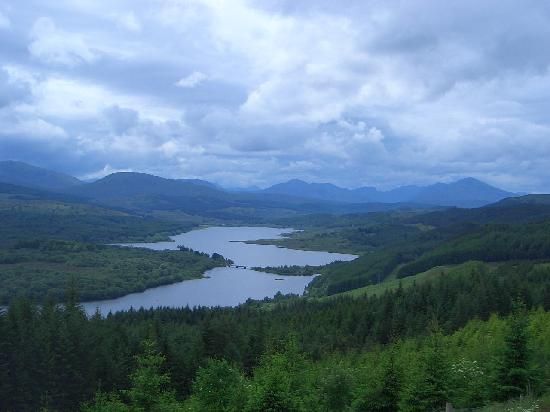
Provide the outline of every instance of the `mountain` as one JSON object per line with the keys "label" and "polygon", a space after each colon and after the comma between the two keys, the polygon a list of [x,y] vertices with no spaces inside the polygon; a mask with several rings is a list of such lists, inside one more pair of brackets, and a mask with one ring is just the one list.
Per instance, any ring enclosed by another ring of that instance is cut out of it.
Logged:
{"label": "mountain", "polygon": [[213,185],[206,184],[202,181],[179,179],[168,179],[143,173],[127,172],[117,172],[109,175],[94,182],[74,187],[67,191],[72,194],[81,196],[93,202],[111,207],[134,211],[173,210],[178,209],[190,214],[200,214],[211,209],[214,205],[218,208],[228,207],[225,192],[219,190]]}
{"label": "mountain", "polygon": [[0,182],[21,186],[57,191],[63,190],[72,187],[82,184],[82,182],[76,178],[62,173],[34,166],[23,162],[15,161],[0,161]]}
{"label": "mountain", "polygon": [[117,172],[109,175],[94,182],[72,188],[70,192],[93,198],[105,200],[138,196],[164,195],[181,196],[189,196],[203,194],[211,194],[217,192],[216,188],[204,181],[168,179],[144,173],[128,172]]}
{"label": "mountain", "polygon": [[294,179],[287,182],[274,185],[264,190],[263,192],[304,198],[333,201],[337,201],[354,202],[354,196],[352,191],[327,183],[308,183],[298,179]]}
{"label": "mountain", "polygon": [[176,179],[182,182],[186,182],[191,183],[197,185],[208,187],[213,189],[222,190],[224,189],[220,186],[214,183],[205,180],[197,179]]}
{"label": "mountain", "polygon": [[220,189],[216,185],[207,184],[203,181],[168,179],[143,173],[119,172],[107,176],[94,182],[80,185],[70,188],[65,192],[86,199],[90,202],[126,211],[166,216],[170,218],[193,215],[230,221],[262,222],[266,219],[271,220],[279,218],[311,213],[359,213],[421,207],[417,205],[395,203],[391,204],[375,203],[351,203],[341,202],[337,196],[332,200],[315,199],[294,195],[264,192],[232,192]]}
{"label": "mountain", "polygon": [[452,183],[438,183],[428,186],[404,186],[388,191],[380,191],[373,187],[364,187],[353,190],[339,187],[328,183],[309,183],[296,179],[283,183],[277,184],[266,189],[262,192],[320,200],[354,203],[374,202],[385,203],[412,203],[430,205],[464,207],[478,207],[499,201],[505,198],[516,196],[516,194],[499,189],[473,178],[466,178]]}

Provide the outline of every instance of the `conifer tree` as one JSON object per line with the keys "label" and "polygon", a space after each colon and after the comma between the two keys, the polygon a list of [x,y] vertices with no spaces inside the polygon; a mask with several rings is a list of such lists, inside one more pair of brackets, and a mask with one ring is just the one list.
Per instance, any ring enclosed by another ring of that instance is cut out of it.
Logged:
{"label": "conifer tree", "polygon": [[417,371],[415,371],[411,380],[405,389],[400,404],[400,410],[407,412],[417,412],[438,411],[443,410],[448,399],[448,374],[449,368],[442,340],[441,332],[435,326],[435,330],[430,336],[423,351],[420,356],[420,360]]}
{"label": "conifer tree", "polygon": [[205,367],[199,369],[193,387],[192,406],[196,409],[202,411],[215,411],[238,412],[242,410],[243,406],[246,402],[246,397],[244,379],[240,372],[224,360],[218,360],[210,359]]}
{"label": "conifer tree", "polygon": [[504,400],[526,394],[530,386],[530,372],[529,367],[530,355],[528,345],[528,318],[526,314],[525,305],[520,301],[515,301],[512,314],[508,317],[506,334],[504,338],[505,342],[504,350],[498,362],[497,383],[497,392],[500,399]]}

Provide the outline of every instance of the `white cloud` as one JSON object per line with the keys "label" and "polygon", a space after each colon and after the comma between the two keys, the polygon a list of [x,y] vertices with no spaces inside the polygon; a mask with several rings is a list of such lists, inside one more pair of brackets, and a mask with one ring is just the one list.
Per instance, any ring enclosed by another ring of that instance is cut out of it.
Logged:
{"label": "white cloud", "polygon": [[183,88],[194,88],[205,80],[207,79],[207,77],[204,73],[197,71],[194,72],[176,82],[176,86]]}
{"label": "white cloud", "polygon": [[100,115],[107,109],[116,106],[134,110],[144,119],[160,122],[179,118],[182,114],[178,109],[160,104],[150,99],[145,99],[139,96],[118,93],[102,85],[65,77],[49,77],[38,82],[33,86],[34,110],[41,115],[64,119],[73,121],[87,119],[101,119]]}
{"label": "white cloud", "polygon": [[37,19],[32,28],[31,33],[32,42],[29,46],[30,53],[35,57],[48,63],[60,64],[72,66],[82,63],[90,63],[99,58],[98,54],[90,48],[85,40],[79,34],[66,32],[58,28],[52,19],[45,17],[41,17]]}
{"label": "white cloud", "polygon": [[21,136],[21,138],[34,140],[35,139],[47,140],[50,139],[66,139],[68,136],[65,130],[58,126],[48,122],[40,118],[20,119],[14,119],[12,118],[7,121],[0,119],[0,124],[2,124],[2,134],[7,135],[12,135]]}

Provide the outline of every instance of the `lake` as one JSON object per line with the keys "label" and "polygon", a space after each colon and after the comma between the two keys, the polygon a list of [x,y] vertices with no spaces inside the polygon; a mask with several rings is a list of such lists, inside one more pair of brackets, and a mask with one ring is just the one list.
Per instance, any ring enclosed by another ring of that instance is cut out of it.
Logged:
{"label": "lake", "polygon": [[171,237],[172,242],[124,244],[123,246],[142,247],[157,250],[176,250],[180,244],[192,249],[211,254],[215,252],[234,261],[235,265],[246,266],[247,269],[228,267],[215,268],[206,272],[203,278],[185,281],[149,289],[143,292],[131,294],[115,299],[83,303],[86,313],[93,314],[98,308],[102,314],[133,308],[203,306],[235,306],[245,302],[248,298],[259,299],[273,296],[279,292],[286,294],[302,294],[314,276],[283,276],[254,271],[248,268],[255,267],[294,265],[323,265],[338,260],[345,261],[354,260],[355,255],[310,251],[293,250],[272,245],[259,245],[243,243],[245,241],[280,238],[294,230],[266,227],[210,227],[192,231]]}

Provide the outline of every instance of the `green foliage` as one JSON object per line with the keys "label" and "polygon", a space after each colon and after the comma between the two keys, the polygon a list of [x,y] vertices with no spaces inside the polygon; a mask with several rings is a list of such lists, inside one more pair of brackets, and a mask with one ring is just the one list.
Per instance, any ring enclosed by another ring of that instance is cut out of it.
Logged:
{"label": "green foliage", "polygon": [[428,340],[427,344],[423,346],[418,364],[413,366],[413,372],[405,386],[404,390],[400,403],[400,410],[406,412],[440,411],[444,408],[446,403],[449,398],[449,365],[445,350],[443,343],[443,338],[438,330]]}
{"label": "green foliage", "polygon": [[[507,386],[509,377],[489,372],[500,368],[502,356],[509,345],[510,325],[515,325],[515,314],[508,318],[492,316],[485,321],[472,320],[463,328],[446,335],[437,332],[424,336],[425,330],[395,344],[379,345],[372,338],[371,343],[319,349],[327,338],[353,343],[351,324],[342,317],[345,312],[358,313],[360,306],[349,306],[353,299],[334,305],[305,304],[288,308],[288,301],[267,311],[252,305],[236,309],[154,310],[118,314],[105,319],[95,316],[87,320],[78,305],[35,307],[24,301],[13,302],[6,314],[0,316],[0,361],[3,367],[0,371],[0,411],[32,411],[41,409],[75,411],[79,403],[87,402],[84,411],[138,411],[217,410],[364,411],[429,410],[450,401],[457,407],[466,408],[485,405],[501,396],[491,389]],[[536,363],[544,374],[550,370],[550,313],[541,309],[525,312],[523,320],[530,362]],[[201,333],[206,318],[210,329],[232,322],[236,350],[224,352],[215,360],[205,358]],[[259,361],[249,364],[251,375],[241,373],[251,342],[243,337],[250,333],[266,341]],[[549,390],[546,374],[540,383],[532,386],[535,395]],[[296,319],[296,312],[310,312],[303,320]],[[314,327],[321,330],[319,335],[310,335]]]}
{"label": "green foliage", "polygon": [[64,296],[66,283],[73,278],[83,300],[91,300],[113,298],[133,292],[143,291],[147,288],[199,277],[207,270],[227,263],[222,259],[211,259],[208,255],[190,251],[156,251],[139,248],[129,248],[52,240],[48,241],[35,240],[19,242],[10,249],[0,249],[0,304],[7,304],[14,296],[24,296],[36,301],[41,301],[48,296],[58,301]]}
{"label": "green foliage", "polygon": [[[410,212],[335,216],[323,215],[281,220],[285,224],[306,229],[301,232],[297,232],[284,239],[255,241],[254,243],[271,244],[301,249],[314,250],[346,251],[360,254],[359,258],[350,262],[337,262],[319,269],[323,276],[316,278],[309,288],[309,294],[313,296],[332,295],[382,282],[387,279],[401,278],[418,274],[437,266],[459,264],[471,260],[491,262],[550,259],[550,244],[547,235],[550,225],[550,207],[546,204],[541,205],[506,203],[499,206],[493,206],[476,209],[450,209],[430,213]],[[299,268],[288,271],[299,273]]]}
{"label": "green foliage", "polygon": [[397,364],[396,353],[396,348],[391,346],[382,360],[382,366],[376,369],[375,373],[369,379],[364,387],[359,387],[353,405],[353,411],[376,412],[390,412],[398,410],[401,390],[402,386],[403,373],[400,366]]}
{"label": "green foliage", "polygon": [[320,395],[320,409],[324,411],[332,411],[336,412],[349,410],[349,407],[353,399],[353,392],[354,384],[352,374],[346,368],[341,365],[336,364],[329,368],[325,369],[321,378],[319,387]]}
{"label": "green foliage", "polygon": [[242,375],[237,369],[233,367],[225,360],[214,360],[210,359],[206,365],[198,370],[196,378],[193,385],[193,395],[190,401],[190,404],[193,410],[202,411],[213,411],[236,412],[241,411],[247,399],[245,381]]}
{"label": "green foliage", "polygon": [[444,244],[425,254],[416,260],[401,267],[398,271],[398,277],[409,276],[439,265],[460,263],[470,260],[497,261],[520,260],[530,260],[550,258],[550,239],[547,234],[550,229],[550,223],[543,224],[487,226],[479,230]]}
{"label": "green foliage", "polygon": [[82,408],[82,412],[130,412],[131,408],[121,400],[119,395],[115,394],[105,394],[99,391],[95,396],[93,402],[85,404]]}
{"label": "green foliage", "polygon": [[520,302],[516,302],[513,313],[509,318],[507,326],[507,330],[504,339],[504,348],[499,360],[496,385],[498,394],[502,400],[518,397],[527,393],[531,386],[530,359],[528,344],[528,319],[525,312],[525,306]]}
{"label": "green foliage", "polygon": [[174,393],[169,389],[170,381],[169,375],[162,371],[162,367],[165,361],[165,357],[157,352],[154,341],[146,340],[143,344],[143,353],[137,357],[137,369],[131,376],[131,388],[123,393],[129,400],[132,410],[139,411],[144,411],[167,410],[167,405],[175,404],[175,398]]}
{"label": "green foliage", "polygon": [[479,365],[478,360],[471,360],[463,357],[451,363],[449,381],[450,398],[454,406],[460,408],[477,406],[476,407],[482,406],[484,401],[488,396],[487,392],[489,385],[489,377],[487,371]]}
{"label": "green foliage", "polygon": [[8,247],[21,240],[40,239],[72,240],[80,242],[98,242],[102,243],[152,241],[166,240],[169,234],[176,234],[190,229],[195,225],[191,222],[174,222],[135,215],[116,210],[104,208],[74,201],[65,201],[48,198],[10,195],[2,194],[0,189],[0,247]]}
{"label": "green foliage", "polygon": [[264,356],[259,366],[255,369],[249,401],[247,409],[252,412],[306,411],[305,403],[307,395],[305,390],[307,382],[303,379],[304,374],[305,360],[298,350],[294,340],[290,340],[282,351],[278,351]]}
{"label": "green foliage", "polygon": [[[171,381],[169,375],[162,370],[165,362],[165,357],[157,351],[155,343],[150,340],[144,340],[142,353],[136,357],[137,367],[130,377],[131,389],[121,391],[120,395],[116,393],[108,394],[98,393],[92,403],[86,404],[81,409],[85,412],[117,412],[121,411],[142,412],[172,412],[183,411],[183,406],[175,400],[175,393],[171,388]],[[124,397],[128,402],[122,401]]]}

